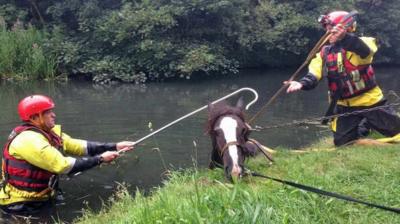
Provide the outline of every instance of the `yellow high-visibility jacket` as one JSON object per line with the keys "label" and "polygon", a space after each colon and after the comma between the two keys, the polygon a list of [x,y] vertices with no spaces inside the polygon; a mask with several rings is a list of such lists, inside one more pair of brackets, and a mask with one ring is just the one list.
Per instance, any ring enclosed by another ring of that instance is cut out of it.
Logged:
{"label": "yellow high-visibility jacket", "polygon": [[[372,89],[360,95],[347,99],[340,99],[336,102],[339,105],[351,107],[360,106],[369,106],[373,105],[377,103],[383,99],[383,94],[380,88],[377,86]],[[367,65],[372,63],[374,54],[376,53],[377,47],[375,38],[369,37],[359,37],[370,49],[370,54],[366,58],[362,58],[358,55],[352,52],[348,51],[347,50],[346,54],[347,59],[355,66],[362,65]],[[323,60],[320,53],[317,53],[315,58],[310,62],[308,69],[309,69],[309,73],[313,75],[319,82],[323,76]]]}
{"label": "yellow high-visibility jacket", "polygon": [[[17,159],[24,160],[29,163],[40,168],[55,174],[67,174],[72,168],[76,160],[75,158],[66,156],[67,154],[80,156],[87,155],[87,141],[73,138],[61,131],[61,126],[57,125],[52,129],[56,134],[62,138],[63,142],[62,152],[61,152],[50,144],[44,135],[31,130],[23,131],[13,140],[9,146],[9,153]],[[49,199],[50,194],[46,194],[42,195],[37,192],[31,192],[18,189],[7,183],[3,188],[0,189],[0,205],[6,205],[18,202],[31,201],[44,201]]]}

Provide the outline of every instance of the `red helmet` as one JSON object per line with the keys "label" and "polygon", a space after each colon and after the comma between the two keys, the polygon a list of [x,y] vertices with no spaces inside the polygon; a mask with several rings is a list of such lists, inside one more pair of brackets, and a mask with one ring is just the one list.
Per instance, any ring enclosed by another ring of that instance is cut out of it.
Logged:
{"label": "red helmet", "polygon": [[28,121],[32,115],[39,114],[47,110],[51,109],[55,107],[55,105],[51,98],[41,95],[33,95],[26,97],[18,103],[18,112],[20,117],[22,121]]}
{"label": "red helmet", "polygon": [[348,21],[352,24],[349,24],[347,31],[350,32],[354,32],[356,28],[356,22],[354,19],[353,21],[349,21],[351,17],[345,20],[344,22],[343,20],[349,13],[345,11],[333,11],[326,15],[321,15],[318,20],[319,24],[320,23],[325,29],[327,25],[335,26],[340,23],[344,23]]}

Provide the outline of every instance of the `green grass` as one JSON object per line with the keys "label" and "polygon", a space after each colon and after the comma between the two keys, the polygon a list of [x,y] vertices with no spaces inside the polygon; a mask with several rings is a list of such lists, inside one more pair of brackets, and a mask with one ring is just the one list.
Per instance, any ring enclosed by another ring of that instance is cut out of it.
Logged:
{"label": "green grass", "polygon": [[27,29],[17,26],[10,30],[0,24],[0,78],[7,79],[21,80],[44,79],[52,79],[55,77],[56,65],[56,56],[45,52],[44,47],[46,39],[46,34],[44,31],[40,31],[30,26]]}
{"label": "green grass", "polygon": [[[221,170],[193,170],[175,171],[163,187],[154,189],[150,195],[146,197],[140,192],[136,192],[135,196],[122,187],[101,211],[96,214],[87,210],[83,216],[76,223],[211,223],[386,223],[400,223],[400,215],[389,212],[335,199],[324,197],[275,182],[255,177],[246,177],[237,184],[230,184],[225,181]],[[294,154],[287,151],[281,151],[275,155],[276,163],[271,166],[266,164],[265,158],[260,157],[251,159],[247,165],[252,170],[272,176],[351,196],[363,200],[394,207],[400,207],[400,151],[397,145],[382,148],[372,147],[349,147],[334,151],[326,152],[316,152],[301,154]]]}

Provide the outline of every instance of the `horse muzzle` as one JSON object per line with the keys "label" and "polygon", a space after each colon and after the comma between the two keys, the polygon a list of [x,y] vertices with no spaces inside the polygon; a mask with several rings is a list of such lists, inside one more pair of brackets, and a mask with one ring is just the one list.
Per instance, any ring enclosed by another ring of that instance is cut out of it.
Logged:
{"label": "horse muzzle", "polygon": [[225,175],[228,180],[232,182],[236,182],[240,180],[242,178],[244,169],[240,166],[236,165],[231,168],[231,169],[228,167],[225,168]]}

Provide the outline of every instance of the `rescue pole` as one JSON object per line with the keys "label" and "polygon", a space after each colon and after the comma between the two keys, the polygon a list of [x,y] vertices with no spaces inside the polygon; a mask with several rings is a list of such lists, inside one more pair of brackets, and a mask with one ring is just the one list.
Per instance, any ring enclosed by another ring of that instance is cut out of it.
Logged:
{"label": "rescue pole", "polygon": [[[160,128],[141,138],[135,141],[134,145],[136,145],[141,142],[150,137],[158,133],[175,124],[207,108],[209,106],[207,105],[204,106],[195,110],[171,122]],[[253,93],[254,94],[254,98],[251,102],[246,105],[245,109],[248,110],[250,106],[254,104],[258,99],[258,93],[253,89],[248,87],[244,87],[244,88],[239,89],[229,94],[210,103],[211,104],[215,104],[224,100],[232,96],[244,91],[249,91]]]}
{"label": "rescue pole", "polygon": [[[288,81],[293,81],[304,68],[305,66],[309,64],[309,63],[326,43],[328,41],[332,34],[328,30],[320,39],[312,49],[303,63],[295,72],[289,79]],[[248,123],[251,124],[268,106],[282,93],[284,89],[286,89],[287,85],[282,85],[281,87],[267,102],[249,121]],[[342,19],[339,23],[340,24],[346,23],[344,28],[346,28],[350,25],[353,20],[354,22],[354,16],[359,13],[356,10],[352,11]],[[346,21],[350,19],[350,22]]]}

